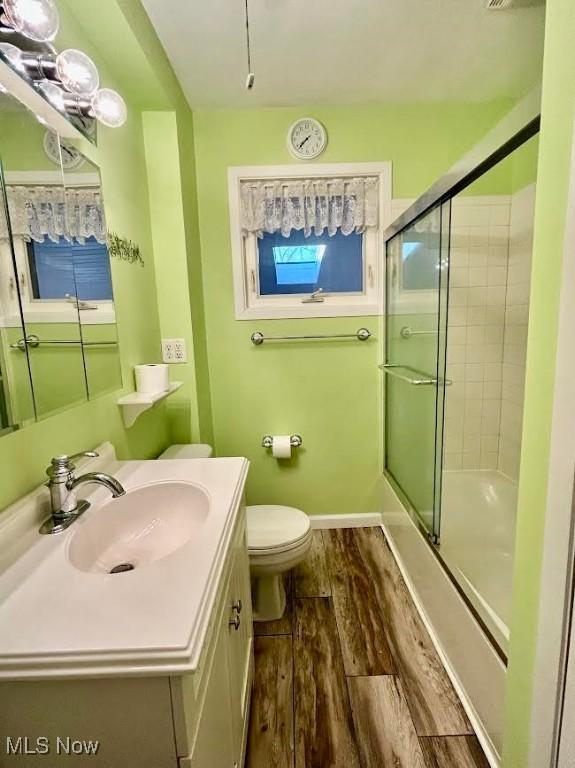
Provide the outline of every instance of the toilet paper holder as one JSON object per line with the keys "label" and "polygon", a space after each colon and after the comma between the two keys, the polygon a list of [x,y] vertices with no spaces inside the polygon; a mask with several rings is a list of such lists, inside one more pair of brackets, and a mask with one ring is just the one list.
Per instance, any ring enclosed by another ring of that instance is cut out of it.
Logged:
{"label": "toilet paper holder", "polygon": [[[290,443],[292,447],[299,447],[304,443],[302,438],[300,434],[295,434],[290,436]],[[270,435],[265,435],[262,440],[262,447],[267,448],[271,448],[273,445],[273,437]]]}

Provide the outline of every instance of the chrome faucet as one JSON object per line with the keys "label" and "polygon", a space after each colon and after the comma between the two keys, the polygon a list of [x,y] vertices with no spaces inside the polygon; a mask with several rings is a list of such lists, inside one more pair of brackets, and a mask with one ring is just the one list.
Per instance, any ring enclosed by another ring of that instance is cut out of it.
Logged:
{"label": "chrome faucet", "polygon": [[93,472],[86,473],[78,477],[74,475],[75,466],[73,460],[80,457],[96,458],[99,454],[91,450],[70,456],[64,455],[52,458],[50,466],[46,470],[49,480],[47,484],[50,491],[51,505],[51,517],[46,520],[40,528],[40,532],[46,534],[58,533],[64,530],[90,507],[90,503],[84,500],[78,501],[75,490],[80,485],[87,483],[94,483],[102,485],[108,489],[114,498],[124,495],[125,491],[121,484],[113,477],[105,473]]}

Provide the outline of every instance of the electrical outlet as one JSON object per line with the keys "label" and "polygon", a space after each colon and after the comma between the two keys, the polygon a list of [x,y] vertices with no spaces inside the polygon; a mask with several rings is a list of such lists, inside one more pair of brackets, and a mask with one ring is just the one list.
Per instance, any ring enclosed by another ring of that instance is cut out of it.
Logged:
{"label": "electrical outlet", "polygon": [[187,362],[186,345],[184,339],[162,339],[162,354],[163,362],[168,363],[183,363]]}
{"label": "electrical outlet", "polygon": [[170,363],[174,362],[175,358],[174,351],[174,339],[162,339],[162,358],[164,363]]}
{"label": "electrical outlet", "polygon": [[187,357],[185,339],[173,339],[174,358],[174,362],[179,363],[187,363]]}

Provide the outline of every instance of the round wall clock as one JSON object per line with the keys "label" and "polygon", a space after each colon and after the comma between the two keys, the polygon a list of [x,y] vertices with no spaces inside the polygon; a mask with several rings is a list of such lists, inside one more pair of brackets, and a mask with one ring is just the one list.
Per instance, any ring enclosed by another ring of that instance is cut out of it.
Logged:
{"label": "round wall clock", "polygon": [[288,132],[287,140],[288,148],[291,154],[298,159],[307,160],[315,158],[323,152],[327,144],[327,135],[325,127],[318,121],[314,118],[306,117],[298,120],[291,126]]}
{"label": "round wall clock", "polygon": [[46,154],[51,161],[59,166],[61,162],[64,170],[70,170],[78,167],[84,160],[83,156],[74,146],[63,141],[60,142],[57,134],[49,130],[45,132],[44,141],[44,149]]}

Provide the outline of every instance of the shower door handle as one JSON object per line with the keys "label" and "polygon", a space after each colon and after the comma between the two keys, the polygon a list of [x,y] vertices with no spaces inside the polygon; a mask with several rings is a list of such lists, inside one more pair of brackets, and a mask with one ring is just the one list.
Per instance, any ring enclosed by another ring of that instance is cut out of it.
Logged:
{"label": "shower door handle", "polygon": [[[391,364],[382,364],[377,366],[386,373],[406,382],[414,386],[435,386],[439,383],[437,379],[427,376],[406,366]],[[397,369],[401,369],[408,372],[407,374],[399,372]]]}

